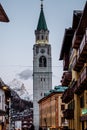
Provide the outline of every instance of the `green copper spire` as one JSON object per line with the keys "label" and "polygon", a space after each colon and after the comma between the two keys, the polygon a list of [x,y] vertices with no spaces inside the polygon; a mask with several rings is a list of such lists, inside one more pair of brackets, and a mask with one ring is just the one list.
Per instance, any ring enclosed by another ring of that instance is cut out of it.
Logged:
{"label": "green copper spire", "polygon": [[43,0],[41,0],[41,10],[38,23],[37,28],[38,31],[42,30],[46,31],[47,29],[48,31],[47,26],[44,14],[43,9]]}

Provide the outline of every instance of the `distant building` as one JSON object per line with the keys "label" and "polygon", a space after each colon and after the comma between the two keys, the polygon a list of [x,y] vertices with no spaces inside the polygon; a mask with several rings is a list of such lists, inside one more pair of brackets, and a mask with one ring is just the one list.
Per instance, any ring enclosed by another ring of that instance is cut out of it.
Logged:
{"label": "distant building", "polygon": [[11,100],[11,95],[9,87],[0,79],[0,130],[7,129],[5,128],[10,129],[10,110],[9,112],[10,108]]}
{"label": "distant building", "polygon": [[12,97],[11,95],[12,98],[10,99],[12,100],[11,105],[11,125],[12,129],[18,129],[19,127],[23,130],[27,130],[31,127],[33,120],[33,103],[31,101],[27,101],[23,99],[20,98],[15,91],[11,90]]}
{"label": "distant building", "polygon": [[67,128],[68,124],[68,123],[66,119],[64,119],[62,111],[64,111],[66,109],[67,105],[64,104],[66,103],[62,103],[62,98],[61,100],[62,94],[67,88],[68,87],[60,86],[61,85],[57,86],[52,90],[48,91],[50,92],[45,93],[45,96],[40,100],[39,100],[38,104],[39,102],[40,119],[39,117],[40,123],[40,128],[42,128],[42,130],[46,129],[53,130],[57,130],[57,129],[59,130],[63,128],[65,125]]}
{"label": "distant building", "polygon": [[86,130],[87,128],[87,0],[84,8],[81,12],[81,10],[75,10],[73,13],[73,18],[72,27],[67,29],[65,29],[65,32],[62,46],[60,56],[60,60],[63,60],[64,65],[63,68],[65,74],[63,74],[61,82],[63,86],[64,85],[66,84],[68,87],[68,89],[64,92],[62,97],[62,101],[68,105],[68,107],[65,111],[64,113],[64,117],[68,120],[69,124],[69,129],[72,130]]}
{"label": "distant building", "polygon": [[34,111],[34,115],[33,119],[34,119],[35,130],[38,130],[39,128],[39,108],[38,101],[42,98],[44,97],[44,92],[45,94],[48,90],[52,89],[52,67],[51,50],[51,46],[52,45],[48,44],[49,40],[49,30],[48,30],[44,14],[43,7],[43,3],[41,3],[41,9],[38,23],[37,28],[35,31],[36,40],[36,44],[34,44],[33,49],[33,95]]}

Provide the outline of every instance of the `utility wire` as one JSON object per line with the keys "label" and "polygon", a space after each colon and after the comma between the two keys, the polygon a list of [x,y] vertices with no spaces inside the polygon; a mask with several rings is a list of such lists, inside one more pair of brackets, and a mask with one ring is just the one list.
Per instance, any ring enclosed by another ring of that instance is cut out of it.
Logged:
{"label": "utility wire", "polygon": [[[33,67],[31,64],[30,66],[24,65],[0,65],[0,69],[2,67],[24,67],[28,68],[29,67]],[[62,67],[64,66],[60,65],[58,66],[59,65],[54,66],[54,65],[51,67]],[[33,66],[36,67],[38,66]]]}

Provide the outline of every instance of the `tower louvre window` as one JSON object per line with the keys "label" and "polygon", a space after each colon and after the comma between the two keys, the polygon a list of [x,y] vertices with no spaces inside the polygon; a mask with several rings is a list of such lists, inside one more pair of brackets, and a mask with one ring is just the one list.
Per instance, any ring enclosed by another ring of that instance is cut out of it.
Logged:
{"label": "tower louvre window", "polygon": [[39,36],[37,36],[37,40],[39,40]]}
{"label": "tower louvre window", "polygon": [[42,34],[42,36],[42,41],[44,38]]}
{"label": "tower louvre window", "polygon": [[45,56],[41,56],[39,59],[39,67],[46,67],[47,65],[46,57]]}
{"label": "tower louvre window", "polygon": [[48,47],[48,56],[50,53],[50,51]]}
{"label": "tower louvre window", "polygon": [[39,48],[37,46],[36,50],[36,54],[40,53],[39,52]]}

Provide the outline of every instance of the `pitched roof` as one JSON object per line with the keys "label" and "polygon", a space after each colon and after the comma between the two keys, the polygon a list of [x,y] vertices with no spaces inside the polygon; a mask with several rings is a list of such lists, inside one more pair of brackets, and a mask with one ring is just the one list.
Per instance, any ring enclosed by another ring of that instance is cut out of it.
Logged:
{"label": "pitched roof", "polygon": [[41,10],[38,22],[37,29],[38,31],[43,30],[45,31],[48,30],[45,18],[43,9],[43,5],[41,5]]}
{"label": "pitched roof", "polygon": [[59,85],[60,86],[55,86],[54,89],[51,90],[45,93],[45,96],[47,96],[53,93],[63,93],[67,88],[67,86],[63,86]]}
{"label": "pitched roof", "polygon": [[50,96],[54,94],[59,94],[57,93],[61,94],[60,93],[62,94],[65,90],[67,90],[68,87],[67,86],[57,85],[59,86],[55,86],[54,89],[47,91],[49,92],[44,93],[44,97],[37,102],[39,103],[44,100],[48,98]]}

